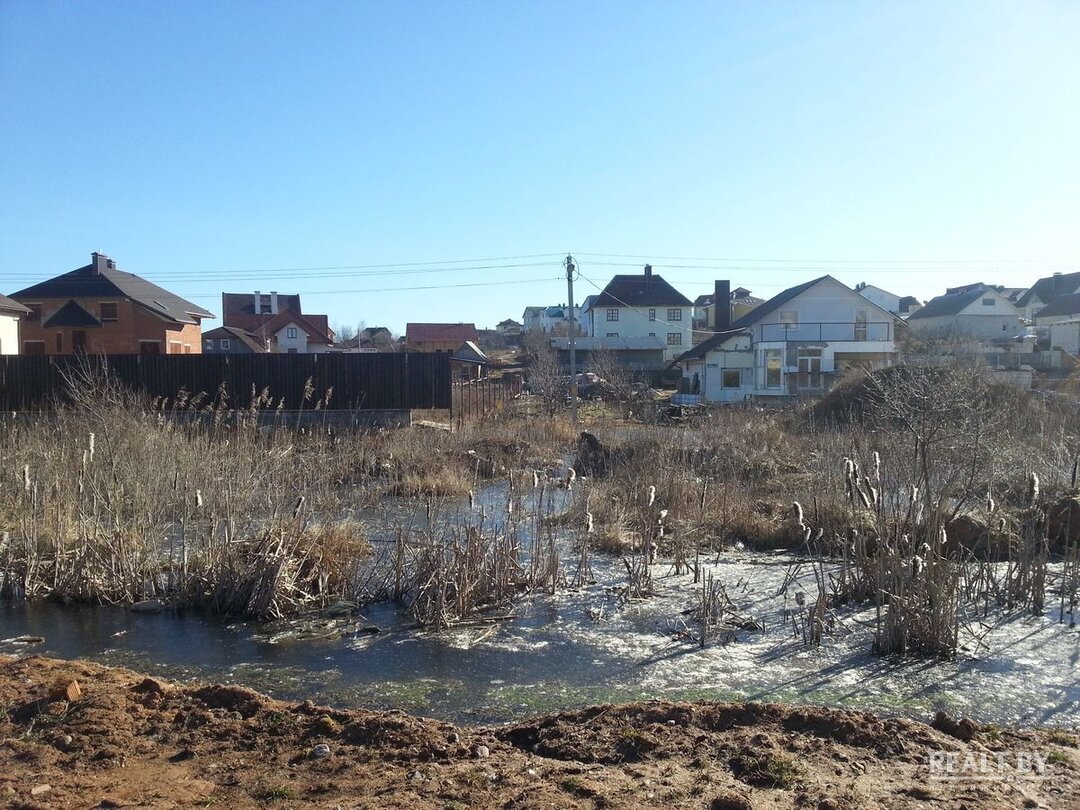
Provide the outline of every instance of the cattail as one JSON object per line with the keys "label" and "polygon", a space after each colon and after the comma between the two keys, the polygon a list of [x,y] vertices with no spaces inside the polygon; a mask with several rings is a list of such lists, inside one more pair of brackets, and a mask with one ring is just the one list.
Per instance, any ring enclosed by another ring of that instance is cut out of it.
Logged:
{"label": "cattail", "polygon": [[575,481],[577,476],[576,471],[573,467],[568,468],[567,481],[567,490],[572,489],[573,484]]}
{"label": "cattail", "polygon": [[1037,474],[1033,470],[1030,474],[1028,494],[1028,501],[1031,506],[1035,506],[1039,497],[1040,491],[1040,482]]}
{"label": "cattail", "polygon": [[203,506],[203,499],[201,489],[196,488],[195,497],[196,508],[201,510]]}
{"label": "cattail", "polygon": [[805,526],[803,508],[799,502],[795,501],[793,504],[793,510],[795,521],[801,528]]}
{"label": "cattail", "polygon": [[649,493],[648,506],[652,506],[654,504],[656,493],[656,487],[651,484],[648,491]]}
{"label": "cattail", "polygon": [[31,489],[31,485],[30,468],[28,464],[23,466],[23,484],[25,492],[29,493]]}
{"label": "cattail", "polygon": [[536,470],[533,470],[532,474],[533,484],[534,489],[539,487],[540,481],[539,476]]}
{"label": "cattail", "polygon": [[305,501],[305,496],[300,496],[297,501],[294,508],[293,517],[295,519],[299,517],[302,508]]}
{"label": "cattail", "polygon": [[508,517],[512,516],[514,508],[514,503],[512,496],[507,499],[506,512]]}
{"label": "cattail", "polygon": [[468,498],[470,511],[474,510],[475,506],[475,497],[474,492],[471,488],[468,493]]}
{"label": "cattail", "polygon": [[919,488],[913,484],[911,488],[910,499],[910,503],[914,504],[918,500]]}
{"label": "cattail", "polygon": [[996,507],[996,503],[992,496],[992,491],[988,488],[986,499],[986,509],[989,514],[994,512]]}
{"label": "cattail", "polygon": [[874,473],[874,480],[880,484],[881,479],[881,463],[879,451],[873,451]]}
{"label": "cattail", "polygon": [[592,512],[586,512],[586,533],[591,535],[594,531],[594,518]]}
{"label": "cattail", "polygon": [[89,435],[88,451],[89,453],[89,462],[92,463],[94,458],[95,448],[95,435],[92,431]]}
{"label": "cattail", "polygon": [[303,394],[303,400],[306,402],[310,400],[314,392],[313,377],[308,377],[305,383]]}
{"label": "cattail", "polygon": [[871,501],[868,495],[863,489],[861,485],[856,485],[856,491],[864,508],[867,509],[871,509]]}

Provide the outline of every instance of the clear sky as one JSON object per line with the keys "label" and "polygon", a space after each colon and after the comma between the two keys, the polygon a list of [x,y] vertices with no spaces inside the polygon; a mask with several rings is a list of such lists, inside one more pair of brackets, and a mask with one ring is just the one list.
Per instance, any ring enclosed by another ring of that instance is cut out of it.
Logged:
{"label": "clear sky", "polygon": [[222,290],[301,292],[305,311],[329,313],[331,322],[403,327],[407,320],[498,322],[530,305],[566,302],[559,259],[571,251],[581,262],[580,299],[616,272],[636,272],[646,260],[692,299],[722,277],[765,296],[828,271],[848,284],[864,281],[923,298],[972,280],[1022,287],[1055,270],[1080,270],[1080,2],[1003,2],[495,2],[53,2],[0,2],[0,293],[85,265],[93,249],[217,313]]}

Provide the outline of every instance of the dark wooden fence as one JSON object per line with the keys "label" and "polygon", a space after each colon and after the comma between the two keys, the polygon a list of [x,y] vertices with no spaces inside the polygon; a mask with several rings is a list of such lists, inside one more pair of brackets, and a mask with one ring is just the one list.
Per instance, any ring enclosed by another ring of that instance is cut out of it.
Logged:
{"label": "dark wooden fence", "polygon": [[[284,397],[284,410],[313,407],[333,387],[329,410],[391,410],[444,409],[451,408],[451,373],[447,354],[407,353],[367,354],[326,354],[176,355],[143,356],[131,355],[91,356],[0,356],[0,411],[43,410],[66,398],[69,380],[86,370],[104,371],[119,384],[149,396],[175,398],[182,390],[193,396],[205,391],[208,403],[216,400],[222,384],[232,407],[248,407],[254,391],[259,394],[266,388],[275,406]],[[312,393],[305,403],[309,380]]]}
{"label": "dark wooden fence", "polygon": [[453,422],[460,426],[467,421],[503,411],[510,400],[522,393],[522,379],[520,375],[514,374],[497,379],[465,380],[455,380],[452,384],[452,394],[451,417]]}

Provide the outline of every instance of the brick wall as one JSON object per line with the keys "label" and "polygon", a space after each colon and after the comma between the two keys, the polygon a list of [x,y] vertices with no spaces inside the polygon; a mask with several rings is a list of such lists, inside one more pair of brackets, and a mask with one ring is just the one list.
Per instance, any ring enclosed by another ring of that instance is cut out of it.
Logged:
{"label": "brick wall", "polygon": [[201,353],[201,326],[189,324],[179,328],[164,321],[127,299],[81,299],[77,302],[94,316],[101,318],[101,303],[116,303],[117,320],[104,322],[100,327],[73,328],[67,327],[44,328],[42,324],[71,299],[46,299],[41,302],[41,321],[22,321],[21,341],[25,354],[27,342],[44,341],[44,354],[72,354],[76,332],[84,332],[87,352],[97,354],[140,354],[142,341],[155,341],[159,343],[160,353]]}

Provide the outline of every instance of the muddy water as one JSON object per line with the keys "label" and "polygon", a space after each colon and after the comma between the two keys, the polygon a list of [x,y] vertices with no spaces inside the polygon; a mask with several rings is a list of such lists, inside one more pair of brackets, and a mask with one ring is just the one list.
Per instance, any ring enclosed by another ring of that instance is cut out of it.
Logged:
{"label": "muddy water", "polygon": [[[594,558],[595,585],[526,598],[514,608],[514,620],[438,634],[417,631],[390,605],[368,606],[357,616],[327,618],[299,627],[221,621],[195,614],[137,614],[122,608],[65,608],[44,602],[0,604],[0,640],[22,635],[41,635],[46,641],[32,647],[0,642],[0,652],[38,652],[60,657],[80,657],[169,676],[242,683],[279,697],[346,705],[393,707],[459,721],[493,722],[568,706],[641,697],[744,699],[854,707],[925,719],[939,708],[996,723],[1080,724],[1080,631],[1059,623],[1056,606],[1039,618],[1014,613],[969,618],[961,635],[964,653],[952,662],[882,659],[870,655],[874,610],[839,612],[821,647],[807,649],[789,621],[797,592],[814,593],[814,576],[802,565],[785,597],[778,591],[799,562],[792,556],[732,552],[708,560],[706,567],[724,586],[739,612],[764,625],[764,632],[739,631],[732,642],[701,649],[680,637],[697,592],[691,576],[674,576],[664,560],[655,565],[656,597],[621,606],[614,594],[626,577],[619,560]],[[423,524],[429,518],[422,508],[368,515],[373,535],[387,539],[403,519]],[[454,508],[495,511],[507,498],[505,486],[488,489],[472,507],[463,502]],[[572,575],[572,555],[567,547],[563,567]],[[370,625],[381,629],[376,635],[363,632]]]}

